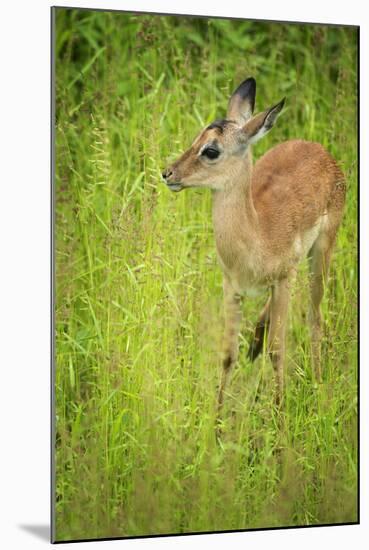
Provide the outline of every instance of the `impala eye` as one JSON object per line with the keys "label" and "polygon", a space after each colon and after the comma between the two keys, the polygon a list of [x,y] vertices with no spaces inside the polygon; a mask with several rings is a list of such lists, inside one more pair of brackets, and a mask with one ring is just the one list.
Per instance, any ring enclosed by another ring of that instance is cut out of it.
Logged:
{"label": "impala eye", "polygon": [[201,154],[203,156],[205,156],[210,159],[215,159],[219,157],[220,153],[220,151],[214,148],[210,147],[204,149]]}

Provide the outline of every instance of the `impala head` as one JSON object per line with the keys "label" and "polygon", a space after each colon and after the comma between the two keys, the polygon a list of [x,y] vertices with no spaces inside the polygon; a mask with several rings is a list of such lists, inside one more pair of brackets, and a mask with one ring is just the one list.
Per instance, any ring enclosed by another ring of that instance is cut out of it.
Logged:
{"label": "impala head", "polygon": [[204,129],[196,138],[189,149],[182,154],[176,161],[163,172],[163,177],[168,187],[175,192],[188,187],[207,187],[213,189],[225,189],[244,167],[245,159],[250,146],[266,134],[272,127],[284,104],[284,99],[279,103],[263,112],[253,116],[256,90],[256,81],[252,78],[247,78],[235,91],[229,101],[227,115],[225,119],[216,120]]}

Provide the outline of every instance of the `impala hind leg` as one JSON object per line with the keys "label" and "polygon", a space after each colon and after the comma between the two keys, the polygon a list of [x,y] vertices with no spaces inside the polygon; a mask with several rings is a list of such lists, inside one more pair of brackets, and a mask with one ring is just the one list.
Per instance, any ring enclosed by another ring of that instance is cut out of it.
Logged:
{"label": "impala hind leg", "polygon": [[229,281],[225,278],[223,283],[224,299],[224,306],[225,324],[223,350],[223,365],[222,374],[218,398],[218,411],[219,413],[223,404],[225,388],[231,371],[237,360],[238,356],[238,344],[241,319],[241,299],[239,295],[235,293]]}
{"label": "impala hind leg", "polygon": [[313,369],[317,382],[321,382],[321,352],[322,324],[321,303],[324,293],[325,285],[327,280],[331,255],[335,237],[325,233],[321,233],[313,245],[309,253],[310,285],[310,296],[311,300],[310,304],[309,319],[311,330],[312,357]]}
{"label": "impala hind leg", "polygon": [[268,349],[275,373],[276,381],[276,403],[279,408],[283,397],[284,381],[285,345],[285,338],[288,308],[290,293],[290,282],[287,277],[275,284],[272,288],[272,293],[270,305],[270,325],[268,337]]}
{"label": "impala hind leg", "polygon": [[270,320],[270,306],[271,298],[269,298],[266,303],[261,312],[258,319],[253,336],[250,342],[248,351],[247,356],[251,361],[254,361],[263,349],[263,346],[265,333],[268,328]]}

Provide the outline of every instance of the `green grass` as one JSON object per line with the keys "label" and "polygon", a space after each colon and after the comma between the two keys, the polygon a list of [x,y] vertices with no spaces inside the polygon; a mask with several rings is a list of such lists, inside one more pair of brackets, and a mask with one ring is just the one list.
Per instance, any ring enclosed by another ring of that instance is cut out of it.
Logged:
{"label": "green grass", "polygon": [[[96,12],[56,9],[56,247],[56,540],[353,522],[357,521],[357,229],[356,29],[347,28]],[[338,160],[347,178],[347,202],[324,301],[323,384],[317,387],[312,380],[309,333],[306,318],[308,300],[306,264],[301,266],[290,308],[285,406],[281,421],[275,414],[273,403],[274,379],[269,359],[262,357],[252,364],[246,360],[247,342],[263,300],[245,300],[240,359],[229,386],[223,415],[225,426],[220,446],[214,436],[216,389],[219,383],[222,324],[222,280],[215,253],[211,219],[211,194],[205,190],[191,190],[175,195],[165,188],[159,176],[166,165],[186,149],[203,125],[224,114],[229,95],[242,80],[252,74],[258,82],[256,110],[262,110],[287,95],[286,109],[271,133],[254,148],[255,159],[276,143],[294,137],[322,142]]]}

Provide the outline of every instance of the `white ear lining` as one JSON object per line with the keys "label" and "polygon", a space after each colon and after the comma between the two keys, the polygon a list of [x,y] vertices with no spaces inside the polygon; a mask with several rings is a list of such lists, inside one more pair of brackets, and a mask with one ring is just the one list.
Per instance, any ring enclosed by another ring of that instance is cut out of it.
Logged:
{"label": "white ear lining", "polygon": [[253,144],[260,140],[263,137],[269,132],[271,128],[268,129],[263,125],[255,134],[248,139],[248,143],[251,144]]}
{"label": "white ear lining", "polygon": [[240,100],[239,103],[234,105],[231,109],[228,110],[227,117],[233,120],[240,125],[245,124],[251,118],[253,113],[251,107],[247,104],[243,104]]}

